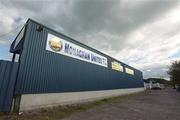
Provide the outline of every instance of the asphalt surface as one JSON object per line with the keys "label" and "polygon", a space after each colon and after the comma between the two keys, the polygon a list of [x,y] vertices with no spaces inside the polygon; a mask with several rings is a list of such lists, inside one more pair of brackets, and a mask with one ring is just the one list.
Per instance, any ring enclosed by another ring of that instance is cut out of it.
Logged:
{"label": "asphalt surface", "polygon": [[100,106],[81,112],[73,114],[67,118],[62,119],[65,120],[180,120],[180,91],[179,93],[174,90],[170,89],[166,89],[164,90],[151,90],[147,91],[143,94],[136,96],[124,101],[114,101],[110,103]]}

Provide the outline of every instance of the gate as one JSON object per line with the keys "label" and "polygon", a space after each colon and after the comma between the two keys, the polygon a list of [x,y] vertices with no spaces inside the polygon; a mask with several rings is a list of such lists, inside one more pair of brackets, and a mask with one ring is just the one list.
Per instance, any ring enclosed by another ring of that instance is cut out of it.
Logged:
{"label": "gate", "polygon": [[10,112],[11,110],[12,103],[13,99],[14,88],[15,86],[16,74],[18,66],[18,63],[14,62],[7,61],[1,60],[0,61],[0,112]]}

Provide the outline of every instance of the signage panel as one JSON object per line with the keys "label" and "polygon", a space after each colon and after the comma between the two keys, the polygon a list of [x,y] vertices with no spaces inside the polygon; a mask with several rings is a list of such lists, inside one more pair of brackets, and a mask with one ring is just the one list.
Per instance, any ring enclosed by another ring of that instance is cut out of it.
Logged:
{"label": "signage panel", "polygon": [[111,66],[113,70],[119,71],[123,72],[123,66],[119,63],[115,61],[113,61],[112,63],[111,61]]}
{"label": "signage panel", "polygon": [[49,33],[48,34],[46,46],[46,50],[57,53],[58,54],[60,54],[77,59],[88,62],[94,64],[99,65],[104,67],[108,67],[107,60],[107,58],[103,56],[91,51],[80,46],[65,40],[61,38],[56,36]]}
{"label": "signage panel", "polygon": [[134,70],[133,70],[129,68],[125,68],[126,73],[133,75],[134,75]]}

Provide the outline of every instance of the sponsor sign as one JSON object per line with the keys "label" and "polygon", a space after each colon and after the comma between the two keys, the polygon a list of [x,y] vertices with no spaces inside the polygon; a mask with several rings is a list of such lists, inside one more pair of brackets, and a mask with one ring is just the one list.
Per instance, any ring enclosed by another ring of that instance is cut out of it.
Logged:
{"label": "sponsor sign", "polygon": [[54,35],[48,33],[47,41],[46,46],[46,50],[57,53],[58,54],[60,54],[77,59],[91,63],[105,67],[109,66],[107,64],[107,58],[103,56],[91,51],[80,46],[73,43],[67,41]]}
{"label": "sponsor sign", "polygon": [[115,61],[113,61],[112,63],[111,61],[111,66],[113,70],[119,71],[123,72],[123,66],[119,63]]}
{"label": "sponsor sign", "polygon": [[129,68],[125,68],[126,73],[133,75],[134,75],[134,70],[133,70]]}

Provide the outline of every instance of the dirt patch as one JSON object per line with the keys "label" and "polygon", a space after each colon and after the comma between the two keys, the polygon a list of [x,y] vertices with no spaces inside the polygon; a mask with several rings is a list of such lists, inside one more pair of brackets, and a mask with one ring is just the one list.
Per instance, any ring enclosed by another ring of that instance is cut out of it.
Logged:
{"label": "dirt patch", "polygon": [[145,92],[145,94],[141,94],[141,95],[130,98],[129,99],[122,102],[117,100],[110,103],[111,104],[106,104],[81,112],[74,114],[69,117],[62,119],[65,120],[84,120],[82,119],[91,120],[179,120],[180,118],[180,93],[179,93],[172,89],[167,89],[163,90],[150,90]]}

